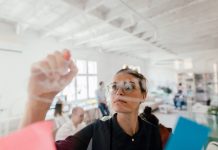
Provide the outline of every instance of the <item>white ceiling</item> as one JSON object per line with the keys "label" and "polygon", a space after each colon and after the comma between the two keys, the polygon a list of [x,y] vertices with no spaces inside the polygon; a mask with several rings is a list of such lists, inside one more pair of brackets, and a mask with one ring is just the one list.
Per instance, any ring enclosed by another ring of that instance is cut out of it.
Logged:
{"label": "white ceiling", "polygon": [[31,29],[41,33],[42,37],[55,37],[62,41],[72,42],[74,48],[82,48],[82,47],[99,50],[103,52],[114,53],[122,55],[129,55],[143,59],[149,59],[157,65],[172,65],[175,60],[191,59],[194,63],[195,71],[204,71],[208,68],[208,64],[213,63],[218,60],[218,0],[0,0],[0,21],[6,21],[15,25],[17,34],[22,34],[27,30]]}

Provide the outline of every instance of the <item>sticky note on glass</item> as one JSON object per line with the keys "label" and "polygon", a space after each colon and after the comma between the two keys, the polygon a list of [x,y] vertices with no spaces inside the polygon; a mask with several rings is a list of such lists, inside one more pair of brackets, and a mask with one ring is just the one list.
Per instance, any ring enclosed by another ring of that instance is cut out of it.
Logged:
{"label": "sticky note on glass", "polygon": [[182,117],[180,117],[178,121],[175,129],[173,134],[170,138],[166,146],[166,149],[164,150],[201,150],[203,146],[207,141],[210,130],[211,129],[207,127],[199,124],[195,122]]}
{"label": "sticky note on glass", "polygon": [[42,122],[36,123],[18,131],[10,134],[10,135],[3,137],[0,138],[0,150],[55,150],[54,141],[52,135],[52,131],[53,123],[49,121],[46,121]]}

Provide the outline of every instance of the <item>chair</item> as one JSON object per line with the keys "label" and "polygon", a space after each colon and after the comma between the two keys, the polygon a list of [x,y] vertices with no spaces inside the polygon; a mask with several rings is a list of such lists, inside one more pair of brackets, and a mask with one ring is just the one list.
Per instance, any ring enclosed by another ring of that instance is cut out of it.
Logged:
{"label": "chair", "polygon": [[218,150],[218,142],[215,142],[213,141],[209,143],[206,149],[207,150]]}

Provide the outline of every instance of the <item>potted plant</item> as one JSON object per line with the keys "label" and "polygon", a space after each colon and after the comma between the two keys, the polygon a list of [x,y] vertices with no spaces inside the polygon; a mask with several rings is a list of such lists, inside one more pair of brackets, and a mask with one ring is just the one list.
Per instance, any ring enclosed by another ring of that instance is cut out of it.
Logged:
{"label": "potted plant", "polygon": [[208,110],[208,114],[212,115],[216,115],[218,118],[218,106],[211,106]]}

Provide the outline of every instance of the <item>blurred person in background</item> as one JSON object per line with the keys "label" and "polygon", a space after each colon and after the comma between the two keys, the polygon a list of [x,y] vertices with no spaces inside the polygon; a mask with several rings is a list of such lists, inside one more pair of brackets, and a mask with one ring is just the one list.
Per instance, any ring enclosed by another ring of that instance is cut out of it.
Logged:
{"label": "blurred person in background", "polygon": [[184,95],[182,90],[178,90],[178,91],[175,96],[173,100],[174,100],[174,105],[176,109],[179,108],[182,110],[184,106],[185,108],[187,104],[186,100],[186,96]]}
{"label": "blurred person in background", "polygon": [[75,107],[72,109],[71,120],[68,121],[59,128],[56,134],[56,141],[59,140],[65,140],[68,136],[73,135],[77,132],[79,131],[87,125],[83,122],[84,120],[84,112],[83,108],[79,107]]}
{"label": "blurred person in background", "polygon": [[56,130],[60,128],[63,124],[70,120],[68,116],[64,114],[63,113],[63,106],[64,106],[62,101],[60,100],[59,99],[55,106],[54,116],[55,128]]}
{"label": "blurred person in background", "polygon": [[105,82],[101,81],[99,83],[99,88],[95,91],[97,102],[98,102],[98,106],[102,114],[102,116],[109,116],[110,113],[108,108],[106,98],[106,93],[105,95],[106,91],[105,88],[104,83]]}

